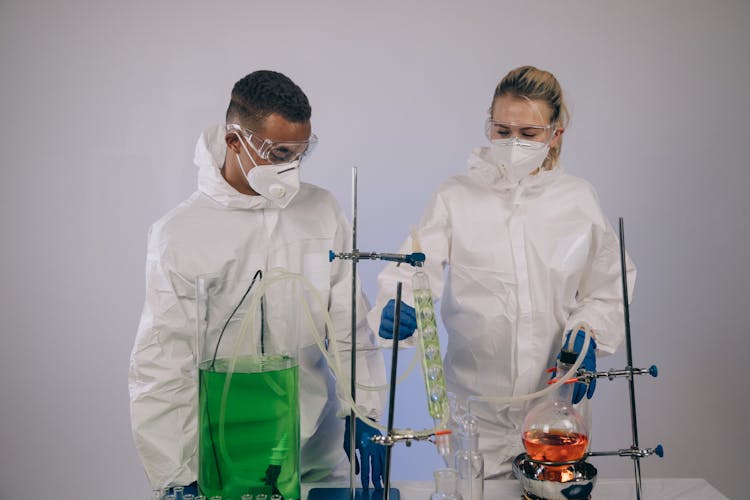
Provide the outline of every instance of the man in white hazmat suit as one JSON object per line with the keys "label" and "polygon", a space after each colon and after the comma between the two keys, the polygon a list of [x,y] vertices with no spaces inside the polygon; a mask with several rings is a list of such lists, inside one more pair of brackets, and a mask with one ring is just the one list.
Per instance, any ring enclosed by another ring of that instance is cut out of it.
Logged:
{"label": "man in white hazmat suit", "polygon": [[[444,361],[447,388],[463,404],[469,396],[509,397],[526,395],[544,388],[550,377],[544,370],[553,365],[570,330],[580,352],[583,332],[577,332],[576,325],[585,324],[594,336],[582,367],[595,368],[595,354],[614,353],[624,337],[619,241],[603,213],[593,188],[585,181],[566,173],[557,162],[567,115],[558,81],[550,73],[528,66],[511,71],[496,88],[487,129],[490,145],[470,153],[467,172],[447,180],[433,197],[415,233],[426,256],[424,271],[428,274],[434,299],[441,300],[441,316],[449,337]],[[530,404],[471,404],[472,413],[479,421],[480,450],[485,456],[485,478],[508,475],[513,457],[522,452],[521,423]],[[405,282],[399,338],[404,338],[414,330],[413,298],[410,287],[412,270],[405,266],[388,265],[379,275],[380,293],[368,319],[372,328],[380,328],[381,337],[390,338],[393,326],[393,298],[397,280]],[[628,258],[629,291],[633,289],[635,269]],[[414,243],[409,237],[400,250],[410,252]],[[593,394],[593,387],[583,387],[580,396]]]}
{"label": "man in white hazmat suit", "polygon": [[[351,340],[351,266],[342,261],[328,262],[328,250],[343,251],[351,244],[351,228],[331,194],[317,186],[299,182],[299,161],[317,139],[311,133],[309,104],[303,91],[283,74],[270,71],[255,71],[234,84],[226,123],[203,132],[194,151],[198,168],[198,191],[151,226],[148,243],[145,304],[130,361],[129,380],[132,426],[135,443],[153,489],[188,486],[194,489],[198,474],[198,380],[195,366],[196,294],[195,279],[207,274],[226,280],[250,279],[255,272],[281,267],[307,277],[327,301],[335,332],[326,331],[317,317],[319,332],[337,338],[344,371],[348,377]],[[311,335],[299,339],[301,473],[303,481],[319,481],[343,462],[344,415],[350,410],[339,403],[330,371]],[[357,381],[372,386],[385,385],[385,367],[374,335],[366,324],[367,300],[359,292]],[[357,406],[371,418],[380,419],[385,400],[383,391],[357,391]],[[378,485],[382,446],[373,451],[359,448],[364,480],[372,459],[373,483]],[[285,301],[266,299],[270,315],[284,316]],[[378,432],[357,421],[357,434]],[[349,391],[349,381],[341,379],[338,391]]]}

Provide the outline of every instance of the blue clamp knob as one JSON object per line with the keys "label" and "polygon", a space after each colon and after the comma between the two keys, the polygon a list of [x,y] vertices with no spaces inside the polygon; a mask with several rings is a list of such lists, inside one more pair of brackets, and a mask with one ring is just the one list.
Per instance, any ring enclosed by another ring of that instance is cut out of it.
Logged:
{"label": "blue clamp knob", "polygon": [[648,372],[652,377],[656,378],[658,375],[658,369],[656,365],[652,365],[648,370]]}
{"label": "blue clamp knob", "polygon": [[414,252],[406,256],[406,262],[413,266],[417,265],[418,266],[425,262],[426,257],[424,253],[418,252]]}
{"label": "blue clamp knob", "polygon": [[334,251],[330,250],[329,251],[329,262],[332,262],[335,258],[336,255]]}
{"label": "blue clamp knob", "polygon": [[659,446],[658,444],[654,450],[654,453],[661,458],[662,457],[664,456],[664,450],[662,445],[660,443]]}

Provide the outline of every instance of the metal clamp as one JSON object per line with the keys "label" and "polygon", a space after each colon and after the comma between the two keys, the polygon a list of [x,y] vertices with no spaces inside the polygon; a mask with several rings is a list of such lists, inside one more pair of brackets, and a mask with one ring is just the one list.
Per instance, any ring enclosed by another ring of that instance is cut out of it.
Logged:
{"label": "metal clamp", "polygon": [[660,444],[653,448],[635,448],[633,447],[614,451],[598,452],[589,452],[587,456],[618,456],[636,458],[643,458],[654,454],[661,458],[664,454],[663,446]]}
{"label": "metal clamp", "polygon": [[372,252],[366,252],[355,250],[352,252],[343,252],[337,253],[331,250],[329,253],[329,263],[335,259],[350,260],[357,262],[361,260],[379,260],[395,262],[399,264],[406,263],[412,266],[418,267],[422,266],[426,258],[424,253],[418,252],[407,254],[384,253]]}
{"label": "metal clamp", "polygon": [[410,447],[413,441],[426,441],[431,440],[432,437],[439,435],[450,434],[450,430],[445,430],[437,432],[416,432],[411,429],[404,429],[400,430],[394,430],[390,433],[386,435],[376,435],[371,438],[371,441],[382,446],[392,446],[401,441],[405,442],[406,446]]}
{"label": "metal clamp", "polygon": [[620,370],[611,369],[607,371],[601,371],[595,372],[579,369],[576,376],[577,381],[589,384],[593,379],[606,378],[610,380],[623,377],[629,380],[631,380],[634,375],[649,375],[655,378],[658,376],[658,369],[656,365],[653,365],[648,368],[627,368]]}

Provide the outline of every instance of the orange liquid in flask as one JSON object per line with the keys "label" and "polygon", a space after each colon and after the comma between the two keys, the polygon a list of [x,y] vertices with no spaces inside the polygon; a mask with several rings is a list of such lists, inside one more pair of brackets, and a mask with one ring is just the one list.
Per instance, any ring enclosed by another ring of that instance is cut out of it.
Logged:
{"label": "orange liquid in flask", "polygon": [[523,442],[528,455],[533,460],[544,462],[568,462],[581,460],[585,456],[588,446],[588,438],[585,434],[565,432],[553,429],[547,432],[537,429],[524,432],[523,437]]}

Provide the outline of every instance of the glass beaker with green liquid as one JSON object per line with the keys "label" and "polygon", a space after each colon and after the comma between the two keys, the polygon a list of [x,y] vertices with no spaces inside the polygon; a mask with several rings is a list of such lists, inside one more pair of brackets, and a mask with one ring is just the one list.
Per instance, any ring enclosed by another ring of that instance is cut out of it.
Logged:
{"label": "glass beaker with green liquid", "polygon": [[[281,495],[285,500],[300,499],[299,453],[300,442],[299,390],[297,342],[299,325],[293,323],[268,325],[265,302],[258,272],[254,280],[227,280],[210,276],[201,276],[196,281],[197,320],[196,357],[199,381],[199,488],[203,495],[239,499],[245,494]],[[296,307],[292,299],[283,302],[283,307]]]}

